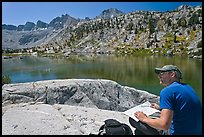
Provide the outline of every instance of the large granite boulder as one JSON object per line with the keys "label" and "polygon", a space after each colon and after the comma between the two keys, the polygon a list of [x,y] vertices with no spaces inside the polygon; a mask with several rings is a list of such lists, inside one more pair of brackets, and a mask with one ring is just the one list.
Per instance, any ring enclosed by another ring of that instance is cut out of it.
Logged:
{"label": "large granite boulder", "polygon": [[66,79],[64,80],[53,80],[41,81],[29,83],[7,84],[3,85],[2,90],[2,105],[10,104],[23,103],[34,102],[32,103],[41,102],[52,105],[55,104],[64,104],[78,106],[82,106],[91,107],[108,110],[120,111],[124,111],[134,106],[142,103],[146,101],[157,102],[159,97],[155,95],[149,93],[145,91],[139,90],[126,86],[122,86],[114,81],[102,79]]}
{"label": "large granite boulder", "polygon": [[13,84],[6,84],[2,86],[2,127],[3,134],[45,134],[58,134],[77,135],[79,134],[84,135],[92,133],[97,131],[107,118],[115,118],[122,122],[129,124],[128,120],[128,116],[124,115],[122,112],[146,101],[155,102],[159,103],[159,97],[148,92],[125,86],[123,86],[111,80],[99,79],[67,79],[63,80],[52,80],[23,83]]}

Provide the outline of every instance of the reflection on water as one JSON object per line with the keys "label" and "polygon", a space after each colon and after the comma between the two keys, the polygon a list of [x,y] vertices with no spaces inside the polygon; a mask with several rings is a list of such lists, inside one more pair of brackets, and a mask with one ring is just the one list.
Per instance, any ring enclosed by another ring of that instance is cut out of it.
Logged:
{"label": "reflection on water", "polygon": [[11,78],[13,83],[28,82],[42,80],[54,79],[85,78],[104,79],[108,79],[116,81],[120,84],[144,90],[159,95],[160,90],[164,87],[159,84],[159,80],[154,72],[154,67],[161,67],[167,64],[173,64],[179,67],[183,73],[183,77],[182,82],[190,84],[194,88],[202,100],[202,60],[200,60],[184,57],[170,57],[172,58],[161,56],[140,56],[136,57],[132,56],[96,56],[91,57],[89,56],[74,56],[67,58],[58,58],[38,57],[26,56],[22,59],[16,58],[11,59],[3,60],[3,75],[9,74]]}

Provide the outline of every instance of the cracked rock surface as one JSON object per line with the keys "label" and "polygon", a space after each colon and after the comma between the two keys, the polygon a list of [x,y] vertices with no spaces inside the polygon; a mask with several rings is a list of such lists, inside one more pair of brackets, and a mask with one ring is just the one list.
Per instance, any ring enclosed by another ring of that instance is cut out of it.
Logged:
{"label": "cracked rock surface", "polygon": [[3,85],[2,90],[2,134],[5,135],[83,135],[96,134],[105,120],[111,118],[127,124],[132,128],[129,124],[129,117],[122,113],[124,111],[146,101],[155,102],[159,102],[159,97],[148,92],[135,89],[130,87],[122,86],[114,81],[101,79],[96,80],[90,79],[66,79],[64,80],[56,80],[40,81],[33,83],[23,83]]}

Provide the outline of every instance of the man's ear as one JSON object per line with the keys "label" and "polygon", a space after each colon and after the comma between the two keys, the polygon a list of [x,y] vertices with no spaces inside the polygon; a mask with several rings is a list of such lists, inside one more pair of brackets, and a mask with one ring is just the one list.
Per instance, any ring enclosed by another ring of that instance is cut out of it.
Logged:
{"label": "man's ear", "polygon": [[176,72],[172,72],[171,75],[172,77],[176,77]]}

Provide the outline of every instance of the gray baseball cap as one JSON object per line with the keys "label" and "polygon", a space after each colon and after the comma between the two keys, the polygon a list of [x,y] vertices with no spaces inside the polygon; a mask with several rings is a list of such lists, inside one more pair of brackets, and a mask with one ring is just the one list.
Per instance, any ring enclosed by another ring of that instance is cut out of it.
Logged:
{"label": "gray baseball cap", "polygon": [[171,65],[166,65],[161,68],[155,68],[155,73],[158,74],[162,72],[175,71],[178,77],[178,78],[182,79],[182,73],[178,68],[177,66]]}

